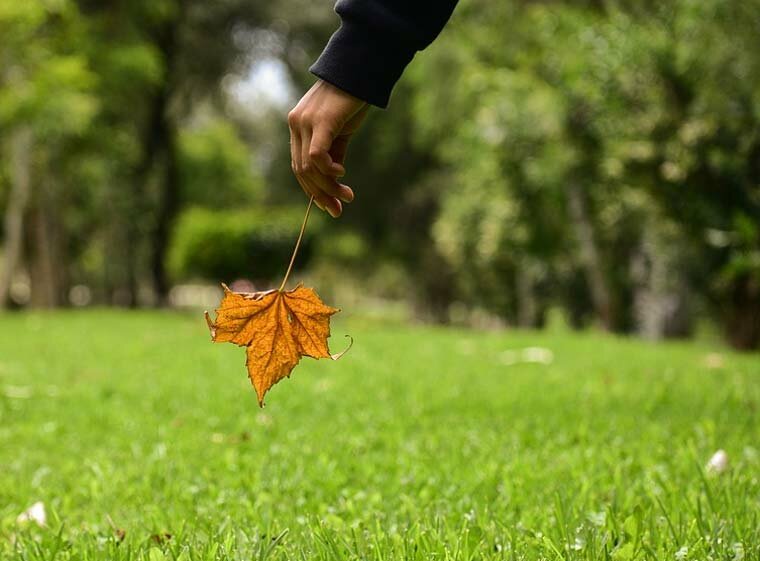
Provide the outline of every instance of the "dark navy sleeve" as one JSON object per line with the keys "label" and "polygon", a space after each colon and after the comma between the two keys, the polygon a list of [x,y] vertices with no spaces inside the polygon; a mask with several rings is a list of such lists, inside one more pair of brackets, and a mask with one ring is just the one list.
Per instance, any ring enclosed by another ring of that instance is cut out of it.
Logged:
{"label": "dark navy sleeve", "polygon": [[458,0],[338,0],[335,10],[341,18],[341,26],[332,37],[322,54],[310,69],[313,74],[362,100],[379,107],[386,107],[393,87],[416,53],[426,48],[438,35],[450,17]]}

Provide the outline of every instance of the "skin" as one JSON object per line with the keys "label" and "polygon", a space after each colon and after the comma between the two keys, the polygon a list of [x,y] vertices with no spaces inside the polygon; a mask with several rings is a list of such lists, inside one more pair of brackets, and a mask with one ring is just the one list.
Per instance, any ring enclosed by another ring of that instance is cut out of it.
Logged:
{"label": "skin", "polygon": [[367,103],[319,79],[288,114],[292,167],[294,174],[307,196],[314,197],[315,204],[336,219],[343,211],[342,203],[350,203],[354,198],[353,190],[338,180],[346,173],[344,162],[348,146],[352,136],[364,121],[369,108]]}

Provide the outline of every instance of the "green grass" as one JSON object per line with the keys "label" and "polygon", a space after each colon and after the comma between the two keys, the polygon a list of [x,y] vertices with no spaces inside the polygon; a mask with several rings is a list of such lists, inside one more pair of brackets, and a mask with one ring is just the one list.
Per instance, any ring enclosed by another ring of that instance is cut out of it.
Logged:
{"label": "green grass", "polygon": [[[495,333],[384,324],[352,319],[334,324],[333,350],[344,347],[343,333],[354,335],[354,348],[339,362],[304,360],[289,378],[273,388],[262,411],[245,376],[243,351],[231,345],[211,345],[201,315],[97,312],[0,316],[0,559],[231,560],[382,560],[556,559],[747,560],[760,557],[760,358],[695,344],[651,344],[594,334],[507,332]],[[552,364],[508,363],[504,350],[543,346],[554,352]],[[48,527],[16,523],[16,516],[36,501],[46,503]],[[730,456],[730,469],[719,475],[706,472],[705,462],[720,447]],[[126,535],[120,541],[109,520]]]}

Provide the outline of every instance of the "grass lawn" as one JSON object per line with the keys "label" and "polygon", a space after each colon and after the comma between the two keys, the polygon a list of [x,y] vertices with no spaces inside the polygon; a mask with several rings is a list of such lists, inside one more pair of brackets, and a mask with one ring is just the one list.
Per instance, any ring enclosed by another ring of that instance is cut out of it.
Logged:
{"label": "grass lawn", "polygon": [[[94,311],[0,316],[0,559],[258,560],[637,559],[666,560],[749,560],[760,559],[760,355],[738,355],[704,344],[652,344],[595,334],[507,332],[495,333],[386,324],[353,318],[334,321],[332,350],[343,349],[345,332],[354,335],[354,348],[339,362],[304,360],[291,377],[273,388],[262,411],[246,377],[244,351],[229,344],[212,345],[201,315]],[[16,521],[18,515],[38,500],[46,504],[47,527]],[[709,473],[704,466],[717,449],[725,449],[731,462],[724,473]],[[547,351],[509,352],[529,346],[552,350],[551,364],[520,362],[522,355],[547,360]]]}

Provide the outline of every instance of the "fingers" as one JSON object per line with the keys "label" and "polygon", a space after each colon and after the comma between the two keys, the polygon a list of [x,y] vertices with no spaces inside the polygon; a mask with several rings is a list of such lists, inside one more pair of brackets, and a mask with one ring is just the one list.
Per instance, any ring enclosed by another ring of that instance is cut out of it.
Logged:
{"label": "fingers", "polygon": [[349,135],[342,135],[335,138],[329,150],[330,158],[335,162],[341,165],[344,164],[350,137]]}
{"label": "fingers", "polygon": [[324,175],[330,177],[340,177],[345,175],[345,170],[342,160],[338,161],[333,161],[330,151],[335,140],[335,136],[328,127],[318,123],[316,127],[312,132],[311,139],[308,151],[308,157],[312,164]]}
{"label": "fingers", "polygon": [[342,212],[342,206],[338,198],[342,195],[346,196],[339,189],[333,188],[334,178],[325,176],[317,164],[315,156],[316,152],[313,148],[314,136],[310,127],[302,126],[301,143],[301,177],[307,185],[315,194],[315,199],[323,210],[328,212],[333,218],[337,218]]}
{"label": "fingers", "polygon": [[293,173],[297,176],[300,171],[300,161],[301,147],[300,132],[298,129],[298,124],[295,112],[291,112],[288,116],[288,120],[290,136],[291,165]]}
{"label": "fingers", "polygon": [[311,172],[310,178],[317,187],[329,195],[344,202],[349,203],[354,200],[354,193],[351,188],[338,182],[336,178],[342,176],[346,171],[342,163],[334,162],[330,154],[330,149],[333,142],[333,136],[326,127],[320,126],[310,135],[308,151],[305,147],[305,143],[302,148],[303,152],[302,158],[306,161]]}
{"label": "fingers", "polygon": [[332,216],[336,218],[342,213],[342,207],[339,201],[330,198],[326,196],[311,184],[304,178],[297,175],[296,178],[305,194],[309,197],[313,197],[314,203],[320,209],[327,212]]}
{"label": "fingers", "polygon": [[325,82],[318,80],[288,115],[291,141],[291,162],[293,171],[301,187],[308,196],[312,197],[319,207],[336,217],[342,213],[342,203],[354,201],[354,191],[337,180],[346,173],[344,163],[348,139],[361,123],[368,110],[366,103]]}
{"label": "fingers", "polygon": [[354,199],[354,193],[349,187],[338,182],[336,178],[345,171],[342,165],[333,162],[329,152],[332,135],[323,131],[316,131],[309,136],[302,136],[302,154],[303,168],[310,182],[324,193],[334,198],[348,203]]}
{"label": "fingers", "polygon": [[342,165],[334,163],[329,153],[331,139],[329,135],[323,132],[316,136],[312,134],[311,128],[305,124],[291,123],[291,158],[293,170],[299,183],[306,194],[314,197],[315,204],[336,219],[343,211],[341,201],[350,202],[354,199],[354,193],[348,186],[340,184],[335,178],[345,172]]}
{"label": "fingers", "polygon": [[310,141],[311,137],[309,129],[305,127],[301,127],[300,136],[295,148],[292,149],[292,159],[295,163],[294,168],[297,180],[306,194],[313,197],[316,205],[322,210],[327,212],[334,217],[338,217],[342,211],[342,207],[338,201],[327,193],[324,189],[320,188],[319,175],[314,173],[315,169],[308,156]]}
{"label": "fingers", "polygon": [[333,178],[325,176],[321,174],[312,174],[312,181],[320,190],[330,196],[347,203],[353,202],[354,194],[352,189],[346,185],[339,183]]}

